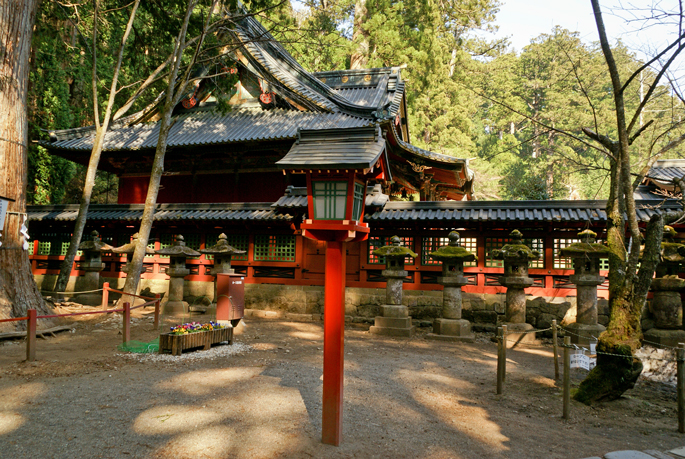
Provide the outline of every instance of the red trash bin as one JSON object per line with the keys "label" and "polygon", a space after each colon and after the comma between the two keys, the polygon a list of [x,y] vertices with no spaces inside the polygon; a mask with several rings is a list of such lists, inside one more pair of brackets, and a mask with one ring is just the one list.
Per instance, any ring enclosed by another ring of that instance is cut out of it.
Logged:
{"label": "red trash bin", "polygon": [[227,274],[219,273],[217,276],[217,296],[216,319],[219,324],[230,322],[234,328],[240,321],[244,316],[244,276],[240,274]]}

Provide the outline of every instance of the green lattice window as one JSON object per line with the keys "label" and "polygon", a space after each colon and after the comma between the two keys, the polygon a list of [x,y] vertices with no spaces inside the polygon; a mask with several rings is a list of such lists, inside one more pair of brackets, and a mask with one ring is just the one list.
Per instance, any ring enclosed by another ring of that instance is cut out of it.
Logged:
{"label": "green lattice window", "polygon": [[[385,265],[386,263],[385,257],[380,257],[373,254],[373,251],[379,248],[390,244],[390,238],[393,236],[370,236],[368,239],[368,251],[367,262],[370,264],[380,264]],[[398,236],[400,239],[400,244],[403,246],[413,250],[414,236]],[[405,264],[410,265],[414,265],[414,258],[408,256],[405,259]]]}
{"label": "green lattice window", "polygon": [[295,252],[296,244],[294,235],[255,235],[254,250],[254,261],[267,261],[294,262],[296,254]]}
{"label": "green lattice window", "polygon": [[[197,251],[201,248],[201,235],[196,233],[192,233],[194,234],[183,235],[187,247]],[[196,259],[200,257],[187,257],[192,259]]]}
{"label": "green lattice window", "polygon": [[248,261],[249,235],[229,234],[227,238],[229,245],[239,250],[245,251],[245,254],[233,255],[232,260]]}
{"label": "green lattice window", "polygon": [[340,220],[344,219],[347,200],[347,181],[314,181],[313,186],[314,212],[314,218],[320,220]]}
{"label": "green lattice window", "polygon": [[28,251],[29,255],[33,255],[34,253],[34,251],[35,245],[33,240],[30,240],[28,241],[29,245]]}
{"label": "green lattice window", "polygon": [[[246,261],[248,259],[249,237],[248,235],[237,235],[233,234],[231,235],[227,235],[227,243],[236,249],[245,251],[245,254],[235,255],[232,256],[232,260]],[[205,247],[208,248],[217,244],[219,233],[215,233],[211,234],[206,234]],[[213,255],[205,255],[206,260],[213,260]]]}
{"label": "green lattice window", "polygon": [[[173,242],[173,234],[169,233],[164,233],[159,236],[160,245],[160,249],[163,249],[171,246]],[[169,258],[169,256],[167,255],[160,255],[160,258]]]}
{"label": "green lattice window", "polygon": [[70,241],[70,234],[66,233],[45,233],[38,237],[39,242],[37,255],[43,255],[62,256],[66,255]]}
{"label": "green lattice window", "polygon": [[561,249],[565,248],[569,246],[574,243],[579,242],[579,239],[554,239],[553,255],[554,265],[554,269],[573,269],[573,265],[572,261],[570,257],[565,257],[561,256]]}
{"label": "green lattice window", "polygon": [[365,199],[364,188],[362,184],[355,182],[354,187],[354,196],[353,207],[352,220],[360,220]]}
{"label": "green lattice window", "polygon": [[[433,259],[428,255],[441,247],[448,245],[449,241],[448,237],[422,237],[421,264],[426,266],[435,265],[440,265],[440,262]],[[470,252],[477,256],[477,238],[461,238],[460,245]],[[464,267],[473,267],[477,266],[477,261],[473,261],[464,263]]]}
{"label": "green lattice window", "polygon": [[[507,238],[486,238],[485,241],[486,256],[485,265],[487,267],[492,267],[503,268],[503,261],[493,259],[492,254],[493,250],[500,249],[505,245],[511,242],[511,239]],[[544,268],[544,240],[540,238],[530,238],[526,239],[523,239],[523,243],[532,249],[538,251],[541,255],[540,259],[529,262],[529,268]]]}

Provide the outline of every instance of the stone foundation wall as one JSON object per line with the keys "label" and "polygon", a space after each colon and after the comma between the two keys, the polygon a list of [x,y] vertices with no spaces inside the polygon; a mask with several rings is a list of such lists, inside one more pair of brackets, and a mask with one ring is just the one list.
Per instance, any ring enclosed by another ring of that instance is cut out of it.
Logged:
{"label": "stone foundation wall", "polygon": [[[323,313],[324,289],[320,286],[299,286],[268,284],[245,284],[245,307],[249,316],[268,318],[289,318],[295,320],[320,320]],[[495,331],[497,324],[504,321],[506,294],[479,294],[463,293],[463,318],[472,322],[475,331]],[[559,298],[535,297],[527,295],[526,321],[538,329],[548,328],[554,318],[561,326],[576,322],[576,297]],[[345,300],[346,321],[372,324],[374,317],[380,314],[380,307],[385,301],[385,289],[347,288]],[[404,290],[402,303],[409,307],[409,312],[416,326],[430,327],[434,318],[440,317],[442,305],[442,291],[416,291]],[[213,284],[209,282],[185,282],[185,299],[190,304],[209,304],[213,298]],[[140,290],[149,288],[152,293],[166,294],[169,281],[141,279]],[[609,313],[607,300],[598,299],[598,323],[607,326]],[[54,284],[56,276],[35,276],[38,287],[47,290]],[[100,283],[109,282],[112,288],[123,289],[125,279],[101,278]],[[72,277],[68,285],[69,291],[79,291],[79,278]],[[643,325],[649,328],[650,318],[646,306]]]}

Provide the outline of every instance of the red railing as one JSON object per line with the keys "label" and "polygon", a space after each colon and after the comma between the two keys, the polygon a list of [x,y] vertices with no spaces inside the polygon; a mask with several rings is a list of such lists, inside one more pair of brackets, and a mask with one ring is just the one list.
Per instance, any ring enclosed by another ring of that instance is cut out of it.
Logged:
{"label": "red railing", "polygon": [[127,294],[122,291],[109,288],[109,284],[105,283],[103,287],[103,307],[107,306],[109,292],[111,291],[142,299],[151,300],[132,308],[129,302],[123,302],[123,308],[62,314],[55,314],[38,316],[36,309],[28,309],[26,317],[22,317],[6,319],[0,319],[0,323],[20,321],[24,320],[28,321],[27,328],[27,361],[35,361],[36,339],[36,331],[37,319],[43,319],[107,313],[123,312],[123,343],[130,341],[130,326],[131,310],[142,308],[154,304],[155,308],[154,317],[154,326],[156,329],[159,325],[160,304],[161,299],[159,294],[156,294],[155,298],[145,297],[133,294]]}

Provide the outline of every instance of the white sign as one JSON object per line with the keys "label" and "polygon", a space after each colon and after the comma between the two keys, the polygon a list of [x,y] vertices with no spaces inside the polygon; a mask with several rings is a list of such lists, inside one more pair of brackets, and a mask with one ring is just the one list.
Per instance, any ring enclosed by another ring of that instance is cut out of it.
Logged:
{"label": "white sign", "polygon": [[9,201],[0,198],[0,231],[3,231],[4,227],[6,214],[9,202]]}
{"label": "white sign", "polygon": [[586,370],[590,370],[590,358],[583,353],[577,353],[575,354],[571,354],[570,359],[570,368],[582,368]]}
{"label": "white sign", "polygon": [[570,368],[581,368],[589,371],[593,369],[596,365],[596,356],[589,356],[584,354],[582,350],[577,353],[571,354],[570,359]]}

